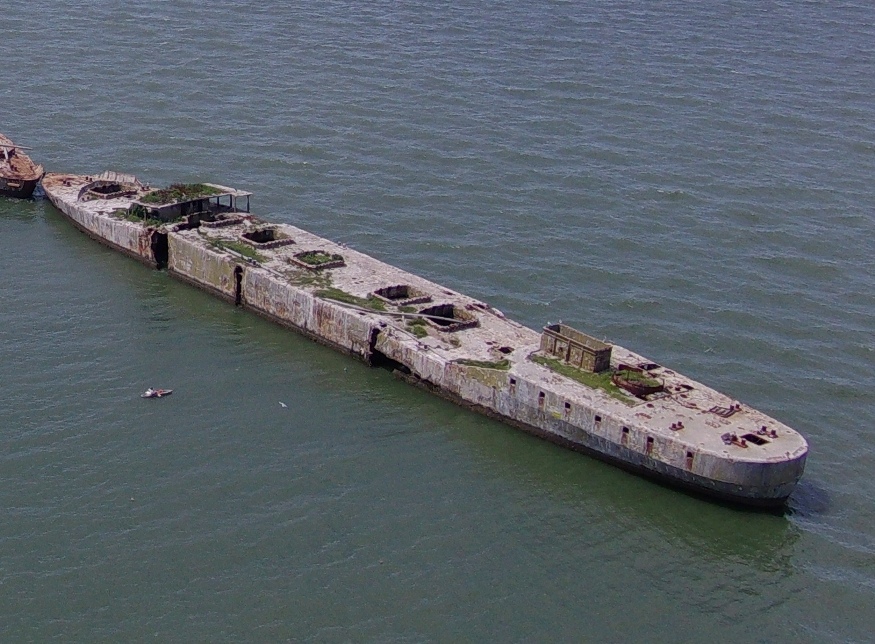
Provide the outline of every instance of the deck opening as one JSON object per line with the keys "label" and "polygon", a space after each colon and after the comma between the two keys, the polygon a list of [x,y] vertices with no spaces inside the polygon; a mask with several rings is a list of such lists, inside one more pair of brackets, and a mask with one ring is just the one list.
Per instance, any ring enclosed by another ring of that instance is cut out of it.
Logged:
{"label": "deck opening", "polygon": [[649,436],[646,439],[646,443],[645,452],[648,456],[652,453],[653,449],[654,441],[653,437]]}
{"label": "deck opening", "polygon": [[[345,266],[345,261],[342,255],[321,250],[307,250],[296,253],[291,257],[286,258],[288,262],[296,266],[312,271],[317,271],[342,267]],[[283,244],[282,240],[277,242],[270,242],[277,244]]]}
{"label": "deck opening", "polygon": [[439,330],[445,332],[451,332],[478,326],[479,322],[475,316],[463,309],[451,303],[448,303],[431,306],[420,310],[419,313],[425,316],[428,322],[433,325]]}
{"label": "deck opening", "polygon": [[98,178],[86,185],[80,190],[79,199],[84,201],[95,200],[107,200],[129,196],[136,196],[139,184],[135,182],[129,183],[113,179]]}
{"label": "deck opening", "polygon": [[234,270],[235,289],[235,293],[234,300],[236,306],[242,306],[242,282],[243,270],[241,266],[236,266]]}
{"label": "deck opening", "polygon": [[409,285],[403,284],[400,284],[381,288],[374,291],[373,295],[380,299],[397,306],[402,306],[430,302],[432,298],[424,292]]}
{"label": "deck opening", "polygon": [[271,228],[261,228],[263,229],[258,229],[251,232],[242,234],[242,237],[258,244],[264,244],[270,242],[275,241],[279,238],[275,229]]}
{"label": "deck opening", "polygon": [[742,438],[747,440],[749,442],[753,443],[757,445],[761,445],[768,444],[770,441],[757,435],[752,433],[742,435]]}
{"label": "deck opening", "polygon": [[598,423],[602,421],[602,417],[599,415],[595,415],[594,419],[596,423]]}
{"label": "deck opening", "polygon": [[195,229],[203,226],[207,228],[219,228],[233,225],[241,223],[245,221],[243,217],[230,214],[222,214],[209,210],[200,210],[188,214],[185,222],[176,225],[176,230],[178,231]]}
{"label": "deck opening", "polygon": [[91,192],[95,193],[102,196],[110,195],[121,192],[123,188],[119,183],[105,183],[103,184],[96,184],[91,187]]}
{"label": "deck opening", "polygon": [[282,231],[272,227],[264,227],[249,232],[243,233],[240,236],[243,241],[257,248],[272,249],[294,244],[296,242]]}
{"label": "deck opening", "polygon": [[169,253],[168,234],[158,231],[153,231],[150,240],[150,244],[153,260],[159,270],[167,267],[169,259]]}

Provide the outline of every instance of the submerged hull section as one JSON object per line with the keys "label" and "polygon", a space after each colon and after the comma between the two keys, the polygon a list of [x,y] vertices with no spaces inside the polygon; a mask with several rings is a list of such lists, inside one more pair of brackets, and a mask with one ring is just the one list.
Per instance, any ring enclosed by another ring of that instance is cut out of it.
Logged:
{"label": "submerged hull section", "polygon": [[[808,448],[800,434],[770,417],[623,348],[598,342],[562,325],[547,326],[542,334],[513,322],[491,306],[293,226],[268,224],[245,213],[172,206],[185,214],[170,221],[132,221],[124,212],[149,190],[131,178],[124,191],[94,190],[100,179],[70,175],[47,175],[43,185],[48,197],[77,227],[96,239],[150,266],[164,267],[173,276],[368,363],[389,368],[408,382],[537,436],[654,479],[706,496],[749,506],[773,507],[783,504],[802,475]],[[602,379],[602,384],[584,384],[568,366],[587,363],[597,370],[652,381],[644,394],[632,395]],[[229,196],[249,195],[224,189]]]}

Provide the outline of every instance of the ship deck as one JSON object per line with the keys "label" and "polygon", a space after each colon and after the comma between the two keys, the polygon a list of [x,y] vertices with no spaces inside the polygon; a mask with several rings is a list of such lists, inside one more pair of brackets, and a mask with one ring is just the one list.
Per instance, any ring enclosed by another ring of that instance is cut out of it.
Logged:
{"label": "ship deck", "polygon": [[[257,248],[261,267],[312,293],[329,288],[365,301],[376,291],[403,284],[411,292],[430,297],[431,302],[415,304],[416,311],[437,305],[450,304],[465,316],[476,319],[477,326],[452,332],[442,331],[435,325],[424,326],[428,335],[415,337],[407,323],[418,315],[414,311],[404,314],[400,307],[386,306],[387,313],[368,311],[367,315],[377,316],[398,332],[408,333],[419,347],[446,362],[469,361],[496,363],[506,359],[508,377],[521,376],[574,405],[584,405],[621,419],[631,426],[646,426],[650,432],[672,438],[693,448],[738,461],[762,462],[781,461],[801,455],[807,450],[807,444],[799,433],[763,413],[687,377],[620,346],[613,345],[611,367],[648,365],[648,373],[665,383],[665,391],[642,400],[630,395],[620,399],[599,388],[591,388],[529,358],[539,352],[540,333],[510,319],[490,305],[383,262],[370,256],[288,224],[265,224],[256,220],[209,230],[201,228],[180,233],[209,247],[218,239],[233,242],[240,240],[243,234],[268,227],[292,243],[275,248]],[[293,265],[295,256],[307,250],[342,256],[344,265],[322,271],[310,271]],[[727,444],[724,434],[736,435],[739,441]],[[748,436],[745,447],[741,446],[741,436]]]}
{"label": "ship deck", "polygon": [[[664,382],[664,391],[644,399],[607,393],[604,389],[587,386],[531,359],[539,353],[541,334],[506,317],[502,312],[485,303],[289,224],[268,223],[241,212],[239,221],[186,229],[185,224],[165,224],[160,228],[214,252],[228,253],[249,264],[248,270],[260,270],[318,296],[343,299],[399,336],[407,335],[410,345],[445,363],[464,361],[494,364],[509,384],[523,379],[571,405],[589,408],[632,427],[640,428],[694,450],[736,463],[770,463],[796,459],[807,453],[807,442],[798,432],[761,412],[621,346],[613,345],[610,367],[646,367],[648,374]],[[60,199],[76,202],[80,189],[94,178],[85,176],[52,174],[45,177],[44,186]],[[116,209],[128,207],[138,195],[120,198],[77,202],[77,209],[110,218]],[[342,258],[342,265],[318,270],[301,266],[300,255],[309,251]],[[452,316],[459,324],[460,330],[449,330],[446,322],[420,324],[417,331],[409,322],[431,307],[436,307],[437,317]],[[402,286],[402,296],[381,299],[386,311],[373,310],[374,293]],[[258,256],[247,260],[233,248],[242,244]],[[561,410],[546,410],[560,418]],[[429,301],[404,304],[425,297]]]}

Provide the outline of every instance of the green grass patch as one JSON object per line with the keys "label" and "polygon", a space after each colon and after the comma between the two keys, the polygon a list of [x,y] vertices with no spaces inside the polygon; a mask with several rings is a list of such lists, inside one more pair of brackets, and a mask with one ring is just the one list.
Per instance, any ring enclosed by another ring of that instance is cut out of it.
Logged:
{"label": "green grass patch", "polygon": [[539,355],[528,356],[532,361],[547,367],[553,371],[594,389],[601,389],[616,399],[631,405],[635,400],[626,394],[610,380],[614,372],[610,370],[599,373],[588,372],[572,366],[557,359]]}
{"label": "green grass patch", "polygon": [[406,325],[409,331],[416,337],[421,338],[428,335],[427,326],[427,321],[423,318],[416,318],[407,321]]}
{"label": "green grass patch", "polygon": [[231,250],[243,256],[261,263],[265,262],[266,258],[249,245],[238,241],[233,240],[215,239],[210,239],[209,242],[211,246],[221,250]]}
{"label": "green grass patch", "polygon": [[468,359],[461,359],[454,362],[462,365],[482,368],[487,369],[508,370],[510,367],[510,361],[507,359],[503,359],[495,361],[484,361]]}
{"label": "green grass patch", "polygon": [[334,300],[378,311],[386,311],[385,306],[383,302],[377,298],[372,296],[367,298],[363,298],[355,296],[335,287],[330,287],[316,290],[314,295],[321,298]]}
{"label": "green grass patch", "polygon": [[417,308],[413,306],[402,306],[398,307],[399,312],[409,313],[413,313],[417,311]]}
{"label": "green grass patch", "polygon": [[144,195],[138,200],[143,203],[161,205],[165,205],[182,202],[191,201],[212,196],[218,194],[223,194],[222,190],[203,184],[173,184],[167,188],[155,190]]}
{"label": "green grass patch", "polygon": [[323,252],[324,251],[306,251],[295,256],[299,261],[312,266],[320,266],[338,260],[339,256]]}
{"label": "green grass patch", "polygon": [[157,218],[150,217],[147,210],[141,206],[133,206],[128,209],[117,209],[112,214],[117,217],[124,220],[148,226],[157,227],[163,225],[165,222]]}

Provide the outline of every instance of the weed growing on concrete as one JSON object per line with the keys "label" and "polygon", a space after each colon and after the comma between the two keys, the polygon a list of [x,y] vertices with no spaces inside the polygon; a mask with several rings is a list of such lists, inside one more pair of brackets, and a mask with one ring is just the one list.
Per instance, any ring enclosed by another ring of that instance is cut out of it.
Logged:
{"label": "weed growing on concrete", "polygon": [[416,319],[409,320],[406,325],[409,331],[419,339],[428,335],[427,326],[427,321],[423,318],[414,318]]}
{"label": "weed growing on concrete", "polygon": [[612,371],[608,370],[600,373],[587,372],[554,358],[533,354],[528,359],[547,367],[553,371],[594,389],[601,389],[616,399],[631,405],[635,401],[624,393],[611,381]]}
{"label": "weed growing on concrete", "polygon": [[260,263],[266,262],[266,258],[259,253],[252,247],[244,243],[232,240],[216,239],[209,239],[210,245],[221,250],[229,250]]}
{"label": "weed growing on concrete", "polygon": [[164,205],[203,198],[222,193],[219,189],[203,184],[173,184],[167,188],[155,190],[142,196],[139,200],[143,203],[160,205]]}
{"label": "weed growing on concrete", "polygon": [[363,298],[355,296],[335,287],[330,287],[315,291],[314,295],[321,298],[334,300],[351,304],[364,308],[380,311],[385,311],[385,304],[380,300],[372,296],[367,298]]}
{"label": "weed growing on concrete", "polygon": [[507,359],[503,359],[495,361],[484,361],[469,359],[462,359],[454,361],[462,365],[488,369],[507,370],[510,368],[510,361]]}
{"label": "weed growing on concrete", "polygon": [[319,266],[339,260],[339,256],[323,252],[324,251],[307,251],[296,255],[296,258],[303,263],[314,266]]}
{"label": "weed growing on concrete", "polygon": [[135,223],[142,224],[146,226],[158,227],[165,223],[160,219],[149,217],[147,211],[141,206],[133,206],[129,209],[118,209],[113,212],[113,216]]}

